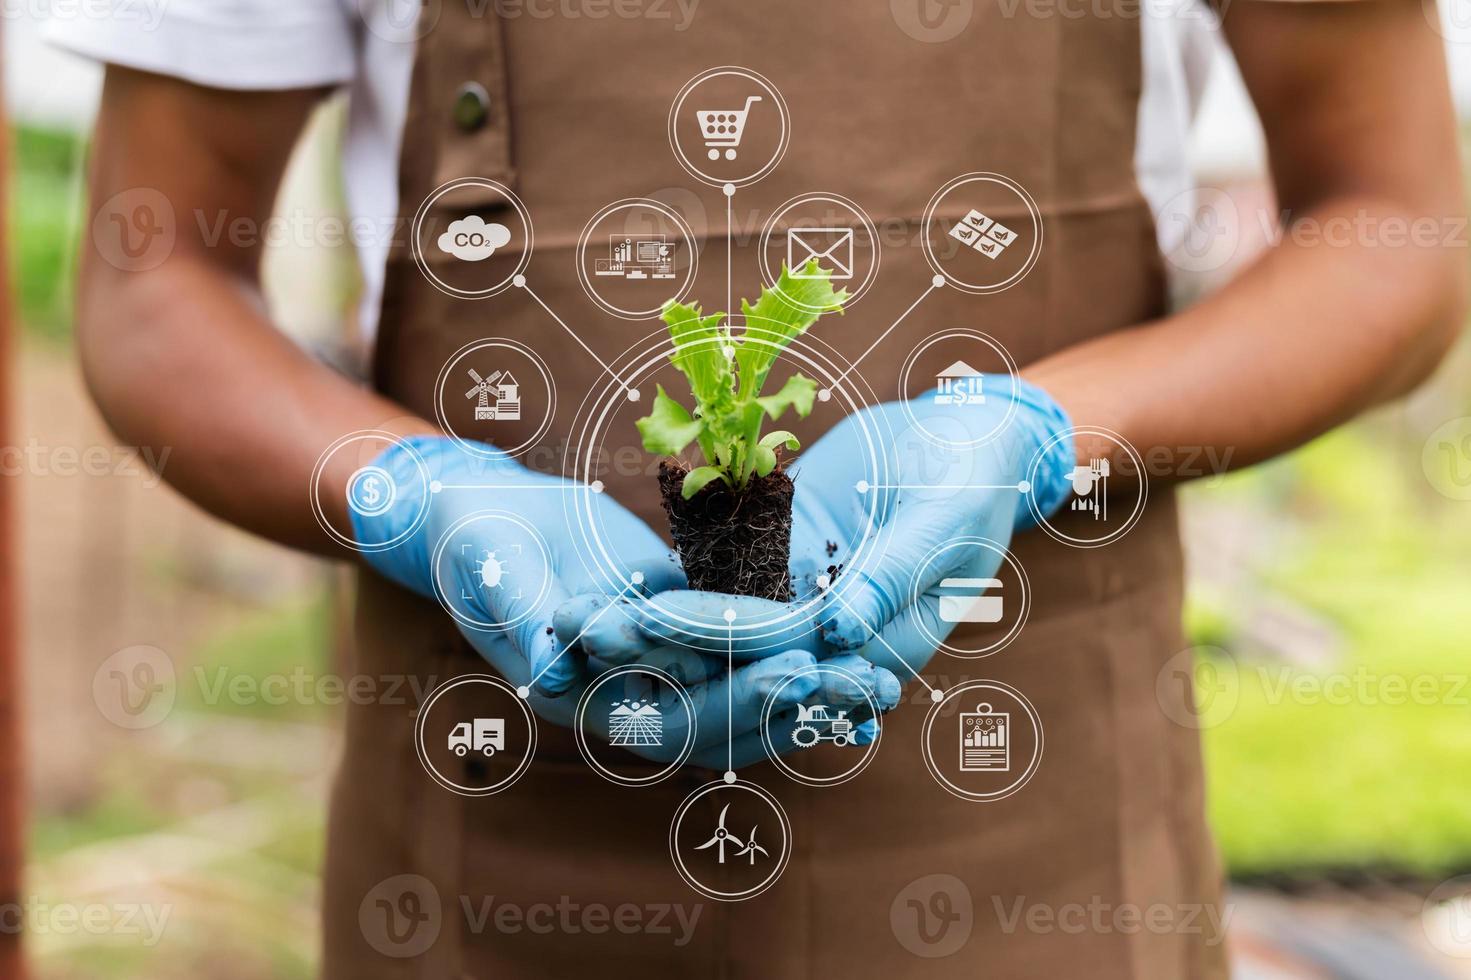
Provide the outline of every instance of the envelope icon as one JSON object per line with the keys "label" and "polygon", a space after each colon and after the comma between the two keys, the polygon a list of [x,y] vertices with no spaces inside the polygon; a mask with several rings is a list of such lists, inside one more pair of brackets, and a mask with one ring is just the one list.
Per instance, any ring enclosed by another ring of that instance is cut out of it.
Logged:
{"label": "envelope icon", "polygon": [[854,267],[854,233],[852,228],[793,228],[787,232],[787,264],[794,279],[819,278],[802,274],[801,271],[811,259],[816,259],[831,272],[831,280],[852,280]]}

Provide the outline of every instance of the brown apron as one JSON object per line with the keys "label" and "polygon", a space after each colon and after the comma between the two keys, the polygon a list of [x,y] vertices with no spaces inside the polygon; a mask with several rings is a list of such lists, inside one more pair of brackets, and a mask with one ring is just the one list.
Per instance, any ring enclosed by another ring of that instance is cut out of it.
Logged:
{"label": "brown apron", "polygon": [[[795,831],[791,862],[774,888],[746,903],[708,902],[681,882],[668,856],[668,825],[682,799],[715,774],[689,768],[648,789],[607,783],[579,758],[569,733],[543,722],[536,761],[508,792],[469,800],[436,786],[415,759],[412,704],[354,705],[331,813],[325,893],[325,975],[335,980],[688,975],[777,978],[836,976],[1195,978],[1224,976],[1218,863],[1205,825],[1198,734],[1169,720],[1156,692],[1158,672],[1181,649],[1181,560],[1172,495],[1156,488],[1142,521],[1121,541],[1087,552],[1030,532],[1012,544],[1035,589],[1031,619],[1013,646],[981,662],[938,656],[924,673],[939,688],[977,677],[1003,681],[1028,695],[1045,724],[1047,749],[1039,771],[1020,793],[987,805],[952,798],[927,773],[918,749],[927,693],[911,684],[904,705],[887,717],[879,756],[859,778],[835,788],[806,788],[764,763],[742,773],[780,798]],[[681,169],[666,141],[669,105],[683,83],[707,68],[740,60],[773,81],[791,105],[792,142],[779,167],[735,197],[736,223],[749,243],[764,216],[798,193],[823,190],[856,200],[880,223],[904,222],[908,240],[887,247],[878,283],[828,340],[855,358],[926,288],[932,274],[914,237],[929,195],[956,175],[981,170],[1007,174],[1028,187],[1044,214],[1046,244],[1037,266],[1020,285],[992,297],[937,290],[864,367],[883,401],[898,397],[886,376],[922,337],[943,327],[977,327],[1000,339],[1023,366],[1049,352],[1160,315],[1165,288],[1151,218],[1132,171],[1141,64],[1139,16],[1024,17],[999,0],[976,0],[970,24],[954,38],[925,43],[905,28],[905,2],[703,3],[686,31],[659,17],[475,16],[448,0],[419,46],[401,165],[401,207],[407,214],[446,180],[479,175],[512,185],[534,217],[537,247],[527,275],[538,294],[608,360],[659,326],[612,319],[591,305],[575,278],[574,253],[583,224],[604,205],[631,196],[678,200],[705,243],[695,298],[719,309],[725,294],[725,198]],[[448,297],[424,279],[403,242],[390,257],[377,357],[379,387],[412,410],[432,419],[435,375],[461,345],[490,335],[523,341],[552,365],[562,395],[537,468],[557,470],[580,395],[602,381],[599,365],[519,289],[477,302]],[[354,673],[415,676],[425,683],[486,669],[441,609],[365,573],[360,579]],[[553,919],[551,931],[482,915],[488,897],[498,906],[639,907],[639,930]],[[652,477],[612,479],[608,489],[662,532]],[[756,290],[755,246],[742,244],[734,257],[736,297]],[[488,117],[468,119],[456,96],[472,81],[489,93]],[[698,918],[686,941],[672,913],[654,924],[657,908],[676,905]],[[969,897],[971,919],[958,939],[947,929]],[[938,881],[947,898],[905,902]]]}

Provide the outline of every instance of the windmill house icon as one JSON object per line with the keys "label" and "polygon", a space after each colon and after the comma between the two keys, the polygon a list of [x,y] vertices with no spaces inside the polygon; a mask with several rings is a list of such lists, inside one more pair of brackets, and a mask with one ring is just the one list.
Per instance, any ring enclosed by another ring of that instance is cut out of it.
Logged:
{"label": "windmill house icon", "polygon": [[937,375],[938,386],[934,398],[935,405],[954,405],[959,406],[984,404],[983,374],[963,361],[956,361]]}
{"label": "windmill house icon", "polygon": [[468,368],[468,372],[475,384],[464,396],[468,399],[476,399],[473,418],[477,421],[518,421],[521,416],[521,409],[518,384],[510,373],[497,370],[487,377],[483,377],[473,368]]}

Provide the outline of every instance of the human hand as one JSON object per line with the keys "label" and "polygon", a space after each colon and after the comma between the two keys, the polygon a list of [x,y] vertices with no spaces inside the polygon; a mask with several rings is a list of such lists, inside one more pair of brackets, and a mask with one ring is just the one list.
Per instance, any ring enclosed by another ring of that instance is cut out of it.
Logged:
{"label": "human hand", "polygon": [[[790,469],[795,483],[792,565],[799,592],[821,593],[820,631],[823,641],[834,649],[852,651],[908,680],[922,668],[955,626],[940,619],[940,582],[947,578],[986,579],[995,575],[1014,530],[1030,525],[1033,514],[1026,495],[1032,493],[1038,511],[1049,516],[1068,497],[1075,452],[1071,438],[1053,439],[1071,428],[1065,412],[1042,389],[1010,376],[986,376],[982,388],[995,393],[982,405],[936,405],[932,396],[885,404],[845,418],[799,458]],[[946,543],[968,538],[989,540],[1002,551],[982,547],[943,549]]]}
{"label": "human hand", "polygon": [[[582,656],[559,640],[552,624],[556,610],[575,594],[602,590],[583,564],[581,536],[568,517],[568,493],[582,494],[596,514],[607,549],[622,565],[612,573],[629,594],[647,594],[684,585],[684,575],[666,546],[646,524],[613,500],[576,482],[530,471],[509,458],[476,456],[445,437],[419,436],[388,448],[373,464],[388,472],[400,494],[385,512],[369,517],[350,507],[356,540],[370,548],[397,540],[393,547],[365,552],[365,560],[380,573],[422,595],[436,597],[450,609],[464,637],[509,681],[551,699],[569,693],[585,672]],[[428,486],[429,501],[422,500],[422,488]]]}
{"label": "human hand", "polygon": [[[762,760],[766,755],[761,729],[764,719],[771,746],[784,755],[799,748],[792,738],[799,705],[823,704],[833,711],[844,711],[855,724],[853,745],[870,745],[879,734],[874,708],[884,713],[899,703],[900,681],[887,669],[860,657],[828,649],[811,625],[811,612],[800,603],[784,604],[757,598],[680,590],[623,599],[583,595],[564,606],[558,616],[557,633],[564,638],[579,637],[579,645],[594,662],[611,665],[675,663],[714,672],[718,679],[704,683],[710,702],[724,697],[728,702],[701,716],[695,763],[737,769]],[[617,614],[601,615],[616,605]],[[729,684],[719,679],[729,670]],[[822,665],[839,670],[812,669]]]}

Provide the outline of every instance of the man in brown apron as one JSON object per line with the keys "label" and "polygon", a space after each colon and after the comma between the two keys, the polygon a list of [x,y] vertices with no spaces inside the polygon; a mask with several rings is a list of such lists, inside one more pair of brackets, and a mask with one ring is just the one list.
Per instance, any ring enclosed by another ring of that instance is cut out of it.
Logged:
{"label": "man in brown apron", "polygon": [[[1140,14],[1061,16],[977,1],[963,34],[946,37],[887,4],[705,4],[686,32],[646,18],[516,18],[446,1],[418,42],[398,183],[405,215],[446,182],[473,175],[511,187],[535,220],[536,253],[526,275],[537,295],[595,350],[590,355],[519,288],[473,303],[435,288],[401,240],[389,258],[373,381],[386,400],[350,409],[351,394],[321,381],[315,404],[286,380],[274,419],[309,425],[315,442],[278,453],[301,475],[336,433],[372,427],[421,433],[433,417],[436,374],[462,345],[490,336],[520,341],[554,364],[559,391],[581,393],[603,382],[603,366],[650,327],[590,316],[573,257],[586,219],[613,200],[694,192],[707,217],[696,223],[704,260],[692,297],[716,308],[724,291],[725,199],[691,179],[664,142],[671,97],[708,67],[743,58],[782,88],[791,111],[792,140],[778,167],[736,195],[735,295],[755,292],[751,211],[763,216],[799,193],[826,189],[860,202],[882,226],[907,228],[906,244],[887,247],[878,284],[826,339],[852,361],[876,343],[886,366],[939,326],[980,327],[1081,422],[1122,431],[1138,446],[1238,445],[1237,459],[1258,458],[1420,378],[1443,347],[1460,280],[1432,250],[1392,256],[1418,270],[1411,312],[1383,347],[1344,353],[1312,400],[1282,394],[1281,415],[1246,433],[1218,422],[1250,368],[1225,377],[1227,328],[1198,312],[1194,326],[1116,333],[1163,317],[1165,281],[1154,225],[1133,170],[1141,80]],[[414,753],[414,705],[354,705],[332,804],[325,892],[326,976],[337,978],[630,975],[1194,978],[1224,976],[1220,872],[1205,824],[1199,737],[1188,724],[1189,686],[1159,684],[1181,650],[1181,560],[1173,499],[1156,485],[1137,526],[1107,547],[1088,551],[1033,531],[1010,546],[1034,585],[1030,620],[1013,645],[985,662],[935,659],[924,673],[940,689],[981,677],[1024,692],[1046,725],[1046,758],[1021,793],[983,805],[944,792],[917,758],[927,701],[922,689],[884,719],[883,749],[860,778],[833,788],[798,785],[764,762],[740,774],[776,794],[794,826],[790,865],[771,889],[747,902],[710,902],[687,888],[670,865],[668,824],[684,798],[721,773],[692,767],[648,788],[617,787],[589,769],[566,730],[544,723],[534,763],[507,792],[476,799],[448,792],[428,776]],[[988,297],[943,287],[885,338],[935,274],[913,241],[930,194],[958,174],[981,170],[1014,176],[1032,192],[1045,225],[1046,247],[1024,282]],[[440,607],[367,572],[359,576],[352,673],[441,681],[486,669]],[[1305,37],[1325,27],[1340,45],[1373,36],[1395,66],[1431,64],[1415,96],[1442,85],[1433,41],[1396,6],[1353,15],[1243,14],[1241,30],[1293,41],[1316,71],[1333,62]],[[1440,96],[1414,120],[1418,179],[1434,190],[1400,199],[1412,213],[1451,214],[1458,206]],[[307,539],[292,517],[248,515],[216,478],[185,468],[176,480],[210,507],[286,541]],[[656,528],[664,527],[649,476],[610,472],[607,490]],[[1316,339],[1339,332],[1289,295],[1248,344],[1267,342],[1285,321]],[[110,370],[97,395],[135,442],[185,442],[135,419]],[[118,188],[114,154],[141,154],[133,140],[110,130],[104,106],[100,195]],[[1271,275],[1235,293],[1236,321],[1268,320]],[[541,442],[558,448],[570,440],[579,397],[563,397]],[[1296,85],[1253,57],[1243,67],[1272,100]],[[1179,411],[1134,408],[1155,385],[1176,392]],[[119,275],[92,261],[88,289],[110,296]],[[191,183],[168,191],[176,209],[195,207],[208,191]],[[1276,356],[1301,371],[1321,353],[1287,344]],[[107,330],[94,326],[87,357],[112,356]],[[239,120],[272,121],[258,105],[230,105]],[[1418,351],[1385,379],[1387,350]],[[1109,385],[1081,384],[1101,363],[1113,366]],[[261,496],[289,512],[298,500],[274,490]],[[1064,535],[1088,514],[1057,518]],[[1363,315],[1345,298],[1338,321]]]}

